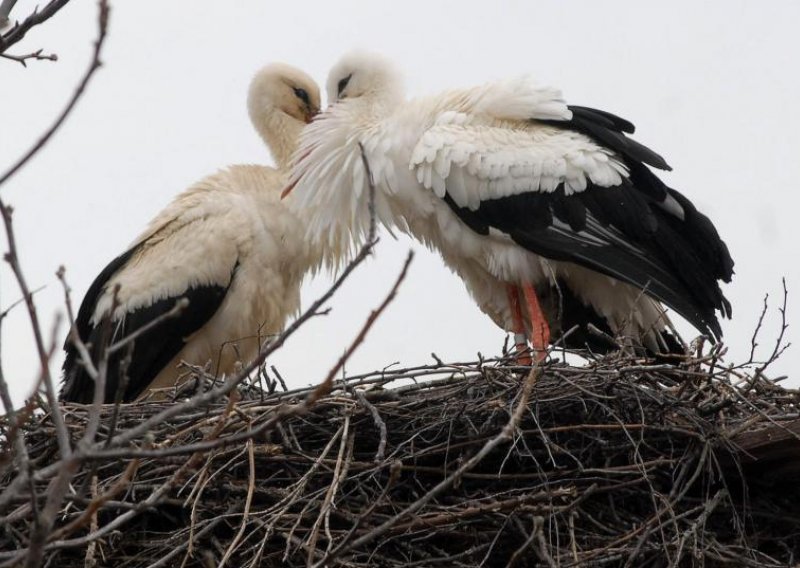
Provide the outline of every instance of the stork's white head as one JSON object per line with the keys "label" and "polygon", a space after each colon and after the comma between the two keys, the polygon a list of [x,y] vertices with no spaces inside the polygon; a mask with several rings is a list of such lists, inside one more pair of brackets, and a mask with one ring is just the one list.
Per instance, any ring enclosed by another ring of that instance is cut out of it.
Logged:
{"label": "stork's white head", "polygon": [[[305,219],[309,242],[324,243],[326,263],[332,266],[341,265],[354,251],[367,235],[371,221],[368,178],[362,155],[362,148],[371,146],[367,132],[387,114],[402,104],[403,92],[401,76],[390,62],[378,55],[357,51],[345,55],[330,71],[327,86],[328,99],[331,105],[327,111],[319,115],[303,132],[288,185],[282,195],[293,194],[290,206]],[[382,221],[389,218],[389,205],[382,191],[375,191],[375,203],[376,219]],[[373,175],[379,176],[380,169],[372,169]],[[370,164],[378,168],[378,158]]]}
{"label": "stork's white head", "polygon": [[253,78],[250,85],[247,104],[252,123],[269,147],[279,165],[287,165],[296,146],[302,128],[313,119],[320,109],[320,92],[314,80],[301,70],[285,64],[273,63],[261,69]]}
{"label": "stork's white head", "polygon": [[251,119],[254,123],[263,122],[268,114],[276,112],[283,113],[301,122],[308,123],[319,110],[320,106],[320,95],[318,87],[311,77],[299,69],[280,63],[273,63],[263,68],[256,74],[251,82],[248,97],[248,108]]}
{"label": "stork's white head", "polygon": [[327,94],[329,103],[347,99],[366,98],[392,104],[398,102],[402,99],[404,90],[402,76],[390,60],[377,54],[363,51],[354,51],[345,55],[334,65],[329,74],[327,84]]}

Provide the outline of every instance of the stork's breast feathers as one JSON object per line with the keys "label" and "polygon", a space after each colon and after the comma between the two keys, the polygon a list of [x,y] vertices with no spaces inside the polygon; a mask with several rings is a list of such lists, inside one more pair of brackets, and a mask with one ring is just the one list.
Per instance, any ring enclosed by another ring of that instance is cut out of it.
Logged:
{"label": "stork's breast feathers", "polygon": [[552,192],[563,185],[567,195],[585,190],[589,183],[602,187],[619,185],[628,174],[627,168],[612,152],[596,144],[581,134],[521,123],[519,127],[470,124],[461,113],[445,113],[435,125],[424,132],[412,152],[410,163],[418,182],[441,198],[448,193],[457,205],[476,210],[482,201],[529,192]]}

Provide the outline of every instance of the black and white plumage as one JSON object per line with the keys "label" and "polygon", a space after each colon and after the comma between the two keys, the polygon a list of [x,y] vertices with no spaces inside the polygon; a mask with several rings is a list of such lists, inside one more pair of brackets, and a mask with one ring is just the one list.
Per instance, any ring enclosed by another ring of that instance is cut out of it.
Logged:
{"label": "black and white plumage", "polygon": [[716,339],[722,334],[716,312],[729,317],[731,309],[718,284],[731,279],[733,263],[713,224],[682,195],[663,183],[649,168],[669,168],[662,157],[627,136],[634,131],[631,123],[610,113],[566,104],[557,90],[538,86],[526,77],[405,101],[398,75],[387,61],[370,54],[356,53],[344,57],[329,74],[328,95],[338,101],[303,132],[291,181],[296,207],[313,209],[308,227],[312,238],[331,244],[362,236],[368,221],[367,183],[358,145],[363,146],[376,184],[376,214],[385,225],[405,230],[441,253],[447,264],[463,278],[482,308],[506,329],[520,330],[508,314],[513,303],[506,291],[525,286],[541,295],[560,287],[601,318],[613,334],[629,336],[655,351],[668,351],[668,322],[659,303],[671,307],[702,332]]}
{"label": "black and white plumage", "polygon": [[[77,332],[96,358],[100,343],[119,340],[172,309],[181,297],[190,303],[177,317],[167,319],[135,340],[129,367],[122,373],[120,364],[125,348],[109,360],[104,402],[113,402],[118,393],[123,401],[130,402],[151,389],[174,385],[179,376],[178,364],[182,361],[202,366],[210,363],[210,372],[221,375],[234,372],[236,364],[252,361],[266,338],[280,331],[288,318],[299,310],[299,287],[306,272],[318,264],[318,254],[305,240],[301,219],[280,200],[280,189],[285,186],[287,165],[303,127],[319,109],[319,94],[315,83],[304,72],[276,63],[260,71],[252,81],[248,101],[251,120],[275,156],[278,168],[253,165],[232,166],[198,182],[182,193],[155,218],[128,250],[110,263],[93,282],[83,300],[75,321]],[[94,396],[94,383],[70,339],[65,344],[66,356],[61,400],[90,403]],[[118,307],[111,313],[116,289]]]}

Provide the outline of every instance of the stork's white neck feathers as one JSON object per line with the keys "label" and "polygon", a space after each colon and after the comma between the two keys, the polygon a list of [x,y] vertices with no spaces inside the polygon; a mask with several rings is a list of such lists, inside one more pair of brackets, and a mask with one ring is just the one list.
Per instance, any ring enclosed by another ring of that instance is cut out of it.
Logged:
{"label": "stork's white neck feathers", "polygon": [[284,170],[290,167],[292,155],[295,153],[302,130],[306,125],[302,122],[274,107],[263,114],[260,120],[253,120],[253,124],[259,134],[268,147],[279,169]]}

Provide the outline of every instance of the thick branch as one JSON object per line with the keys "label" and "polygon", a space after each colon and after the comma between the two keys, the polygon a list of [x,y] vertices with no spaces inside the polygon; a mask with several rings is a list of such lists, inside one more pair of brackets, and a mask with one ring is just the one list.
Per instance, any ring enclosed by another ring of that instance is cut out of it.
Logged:
{"label": "thick branch", "polygon": [[[0,53],[4,52],[10,47],[22,40],[30,29],[44,22],[52,17],[70,1],[68,0],[53,0],[41,10],[35,9],[34,12],[21,22],[15,25],[11,30],[0,36]],[[6,9],[6,18],[17,0],[5,0],[0,8],[0,29],[2,29],[3,21],[3,9]]]}
{"label": "thick branch", "polygon": [[17,0],[3,0],[0,4],[0,33],[5,28],[8,23],[9,19],[10,13],[16,3]]}

